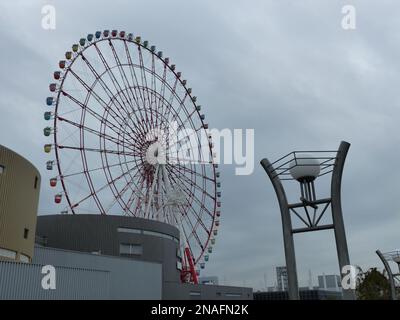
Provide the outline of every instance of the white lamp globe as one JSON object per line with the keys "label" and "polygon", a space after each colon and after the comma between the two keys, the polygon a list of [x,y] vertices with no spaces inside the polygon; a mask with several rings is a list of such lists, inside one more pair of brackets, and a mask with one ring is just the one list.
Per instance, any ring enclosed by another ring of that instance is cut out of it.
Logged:
{"label": "white lamp globe", "polygon": [[300,181],[313,181],[319,175],[320,171],[320,165],[319,161],[309,154],[296,154],[296,159],[293,159],[290,163],[290,173],[293,179]]}

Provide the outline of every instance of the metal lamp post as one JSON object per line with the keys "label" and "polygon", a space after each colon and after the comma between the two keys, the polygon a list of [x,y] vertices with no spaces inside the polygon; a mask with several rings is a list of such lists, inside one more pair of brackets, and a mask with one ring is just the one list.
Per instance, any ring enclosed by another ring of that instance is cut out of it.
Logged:
{"label": "metal lamp post", "polygon": [[[293,234],[330,229],[334,230],[341,277],[343,267],[350,264],[341,205],[341,183],[344,164],[350,145],[349,143],[342,141],[337,151],[294,151],[272,163],[268,159],[264,159],[260,162],[270,179],[272,183],[277,196],[281,213],[286,264],[288,275],[289,299],[298,301],[299,297]],[[318,199],[314,182],[317,178],[331,173],[331,184],[330,197]],[[286,180],[294,180],[300,183],[300,203],[289,203],[282,182]],[[322,218],[329,207],[331,208],[332,218],[332,224],[320,224]],[[343,298],[349,300],[355,299],[354,289],[343,289]],[[300,220],[304,227],[292,229],[292,214]],[[304,210],[300,214],[300,209]]]}
{"label": "metal lamp post", "polygon": [[[400,250],[393,251],[391,252],[383,253],[382,254],[380,250],[376,250],[376,252],[378,256],[381,260],[384,265],[385,268],[389,278],[389,282],[391,290],[391,299],[393,300],[397,300],[396,292],[396,288],[395,281],[397,277],[400,277]],[[397,263],[399,269],[399,273],[393,273],[390,267],[389,262],[389,261],[393,261],[393,262]]]}

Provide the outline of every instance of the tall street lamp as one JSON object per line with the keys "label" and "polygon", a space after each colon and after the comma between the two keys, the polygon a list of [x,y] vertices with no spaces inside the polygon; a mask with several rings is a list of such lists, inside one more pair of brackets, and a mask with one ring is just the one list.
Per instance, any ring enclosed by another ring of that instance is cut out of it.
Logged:
{"label": "tall street lamp", "polygon": [[[350,146],[348,142],[341,141],[338,151],[294,151],[272,163],[268,159],[264,159],[260,162],[270,179],[272,183],[277,196],[281,213],[286,263],[288,275],[289,299],[298,300],[299,296],[295,254],[293,235],[297,233],[309,232],[330,229],[334,230],[340,273],[343,279],[343,267],[350,264],[341,204],[341,183],[344,164]],[[300,186],[300,202],[289,203],[286,194],[283,184],[284,180],[297,181]],[[315,183],[317,178],[329,175],[331,178],[330,198],[319,198],[316,189]],[[343,288],[343,298],[349,300],[355,299],[355,293],[353,289]],[[292,216],[296,217],[303,226],[299,228],[292,228]],[[331,223],[322,223],[322,219],[329,210],[331,214]]]}
{"label": "tall street lamp", "polygon": [[[381,251],[380,250],[376,250],[376,252],[378,256],[381,260],[384,265],[385,268],[388,275],[391,292],[391,299],[393,300],[397,300],[395,279],[396,280],[399,276],[400,278],[400,250],[397,250],[385,253],[381,253]],[[389,262],[389,261],[393,261],[393,262],[397,263],[399,269],[399,273],[393,273],[390,267]]]}

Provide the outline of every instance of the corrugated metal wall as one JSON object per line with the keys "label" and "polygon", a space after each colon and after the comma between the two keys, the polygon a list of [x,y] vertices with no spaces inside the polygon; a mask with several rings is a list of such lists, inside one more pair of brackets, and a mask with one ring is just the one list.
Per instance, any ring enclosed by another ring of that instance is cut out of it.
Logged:
{"label": "corrugated metal wall", "polygon": [[29,299],[33,300],[40,299],[110,299],[110,273],[109,271],[74,268],[55,266],[56,272],[56,289],[43,289],[42,284],[42,280],[45,276],[42,272],[42,265],[36,264],[28,264],[13,262],[0,261],[0,300],[13,299]]}
{"label": "corrugated metal wall", "polygon": [[110,271],[110,299],[161,299],[162,295],[162,267],[161,263],[156,263],[133,260],[128,258],[105,256],[45,247],[35,246],[33,262],[39,264],[47,264],[61,266],[99,270],[106,270]]}

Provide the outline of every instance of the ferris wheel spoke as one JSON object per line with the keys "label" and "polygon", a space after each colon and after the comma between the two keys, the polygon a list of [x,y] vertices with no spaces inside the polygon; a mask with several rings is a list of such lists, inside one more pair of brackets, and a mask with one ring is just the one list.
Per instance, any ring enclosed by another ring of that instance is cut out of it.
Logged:
{"label": "ferris wheel spoke", "polygon": [[198,223],[199,223],[199,226],[200,224],[206,233],[208,238],[209,234],[210,236],[210,232],[209,230],[206,226],[201,218],[201,217],[190,205],[189,210],[192,211],[193,215]]}
{"label": "ferris wheel spoke", "polygon": [[[121,75],[121,77],[128,95],[132,109],[133,114],[137,117],[134,109],[133,106],[134,105],[138,106],[139,111],[140,110],[138,100],[136,94],[132,91],[132,87],[130,84],[120,60],[114,46],[110,40],[109,43],[115,60]],[[129,94],[129,92],[131,93],[133,100],[134,98],[134,103],[133,103]]]}
{"label": "ferris wheel spoke", "polygon": [[[198,204],[200,208],[206,212],[210,217],[213,217],[213,214],[203,205],[203,201],[197,198],[198,197],[187,188],[189,187],[184,186],[184,189],[186,189],[186,191],[184,191],[188,196],[189,197],[194,200],[194,202]],[[187,198],[189,205],[191,204]]]}
{"label": "ferris wheel spoke", "polygon": [[211,195],[211,194],[204,190],[204,186],[200,186],[196,183],[192,183],[194,182],[186,176],[184,175],[178,176],[175,172],[171,170],[170,172],[176,177],[178,178],[178,177],[185,180],[186,182],[197,189],[202,192],[207,196],[213,200],[216,200],[215,196]]}
{"label": "ferris wheel spoke", "polygon": [[[102,79],[102,75],[98,74],[96,70],[81,52],[82,59],[86,64],[96,78],[96,80],[93,85],[94,85],[98,82],[110,100],[121,114],[125,114],[128,118],[130,114],[126,108],[125,110],[125,105],[122,100],[123,106],[121,103],[115,96],[108,87],[106,83]],[[105,110],[109,110],[113,113],[114,117],[119,118],[123,122],[125,121],[122,117],[111,108],[109,108],[108,104],[94,91],[92,87],[90,87],[82,80],[89,93],[92,94],[99,103]],[[104,73],[110,73],[107,68]],[[133,106],[130,106],[133,111],[134,112]],[[76,75],[74,76],[80,78],[80,77]]]}
{"label": "ferris wheel spoke", "polygon": [[[124,96],[125,100],[121,99],[125,107],[126,107],[125,101],[128,102],[128,99],[124,93],[124,92],[121,87],[112,70],[108,64],[107,61],[101,51],[95,43],[94,46],[108,74],[109,75],[114,87],[117,92],[122,92],[122,93]],[[109,43],[111,43],[110,40]]]}
{"label": "ferris wheel spoke", "polygon": [[[186,124],[191,121],[191,117],[195,114],[194,113],[193,111],[192,113],[188,115],[186,119],[179,124],[180,125],[173,129],[170,134],[171,136],[175,134],[180,132],[180,130],[184,129]],[[171,147],[177,145],[177,144],[182,142],[185,139],[187,139],[193,135],[198,133],[198,130],[194,131],[191,131],[191,133],[185,136],[180,139],[175,141],[174,144],[171,145]],[[197,139],[200,143],[200,139],[198,136]]]}
{"label": "ferris wheel spoke", "polygon": [[[195,114],[194,111],[192,113],[188,115],[184,121],[182,122],[181,123],[172,133],[173,134],[184,128],[185,125],[189,122],[190,122],[192,116]],[[175,118],[174,120],[176,120]]]}
{"label": "ferris wheel spoke", "polygon": [[[197,204],[198,204],[200,209],[204,210],[210,217],[213,217],[213,214],[204,206],[202,201],[201,200],[197,198],[197,196],[193,193],[185,186],[184,187],[184,191],[188,196],[189,197]],[[190,203],[188,199],[189,204],[193,204],[192,203],[191,201]]]}
{"label": "ferris wheel spoke", "polygon": [[[80,106],[82,109],[87,111],[100,122],[103,123],[107,123],[108,128],[109,128],[117,134],[118,134],[117,127],[119,131],[123,125],[122,123],[117,122],[119,126],[117,126],[109,121],[107,120],[102,116],[74,97],[67,92],[63,91],[62,90],[63,95],[70,99],[72,101],[76,104]],[[132,140],[137,141],[136,138],[131,135],[131,134],[127,133]],[[107,111],[113,109],[108,108],[108,105],[105,110]]]}
{"label": "ferris wheel spoke", "polygon": [[[78,175],[84,174],[84,172],[80,171],[78,172],[76,172],[68,174],[62,176],[63,179],[71,177]],[[87,170],[88,174],[89,173],[106,169],[108,167],[104,166],[102,166],[96,168]],[[115,163],[115,164],[110,165],[108,166],[109,168],[116,167],[121,165],[121,163]],[[131,163],[137,161],[135,160],[132,160],[122,163],[123,164],[127,163],[125,164]]]}
{"label": "ferris wheel spoke", "polygon": [[[183,99],[180,98],[176,92],[177,82],[178,84],[178,79],[176,79],[174,86],[171,91],[171,96],[169,101],[169,105],[172,106],[172,102],[175,98],[178,101],[179,105],[178,109],[176,110],[171,107],[171,108],[168,109],[168,111],[165,116],[168,122],[175,121],[179,118],[180,120],[179,112],[184,109],[186,118],[185,123],[189,120],[192,126],[193,122],[191,118],[193,114],[195,114],[196,110],[194,107],[194,110],[190,113],[189,113],[185,106],[185,100],[188,95],[187,91],[186,91]],[[172,108],[173,109],[174,111],[173,115],[171,112]],[[172,115],[172,117],[170,121],[169,116]],[[171,89],[171,87],[168,88]]]}
{"label": "ferris wheel spoke", "polygon": [[[80,129],[80,130],[84,130],[90,133],[105,139],[118,145],[122,144],[121,143],[121,141],[114,137],[110,136],[105,133],[101,133],[97,130],[92,129],[84,125],[80,124],[78,124],[72,121],[61,117],[57,117],[59,120],[67,123]],[[133,153],[133,149],[127,148],[130,149]]]}
{"label": "ferris wheel spoke", "polygon": [[[139,189],[137,185],[134,180],[134,179],[137,175],[141,173],[141,166],[137,163],[136,163],[133,168],[136,168],[137,170],[135,174],[132,176],[129,172],[129,176],[132,178],[131,181],[128,182],[125,175],[126,182],[131,186],[133,185],[136,189],[138,192],[139,190]],[[142,174],[141,177],[139,178],[138,185],[143,178],[144,181],[144,177]],[[121,169],[122,171],[123,169],[123,165],[124,163],[120,161]],[[129,170],[128,165],[127,167],[125,163],[125,165],[127,170]]]}
{"label": "ferris wheel spoke", "polygon": [[[131,208],[133,204],[133,203],[138,197],[137,192],[139,192],[139,189],[137,188],[132,190],[131,194],[126,205],[125,211],[127,212],[127,211],[132,213]],[[143,174],[142,176],[139,180],[140,185],[144,180]]]}
{"label": "ferris wheel spoke", "polygon": [[[187,190],[189,192],[188,196],[190,196],[192,195],[194,190],[193,190],[185,185],[186,182],[181,178],[184,176],[179,176],[178,174],[171,170],[169,172],[170,177],[173,181],[178,187],[184,186]],[[189,184],[191,186],[189,187],[194,187],[194,183],[192,179]]]}
{"label": "ferris wheel spoke", "polygon": [[[176,91],[178,83],[179,83],[179,80],[176,76],[174,83],[172,87],[168,86],[168,88],[170,91],[170,95],[169,99],[166,100],[167,102],[166,106],[167,105],[171,106],[174,100],[175,94],[176,96]],[[164,111],[164,104],[162,104],[162,108],[161,112],[163,115]]]}
{"label": "ferris wheel spoke", "polygon": [[[65,96],[76,104],[81,107],[82,110],[86,110],[87,111],[100,122],[104,122],[104,117],[103,117],[99,114],[93,110],[88,106],[84,103],[80,101],[76,98],[69,94],[68,92],[62,91],[63,95]],[[117,121],[118,125],[118,126],[108,121],[106,121],[110,128],[116,133],[118,133],[118,131],[115,131],[114,128],[118,128],[123,125]]]}
{"label": "ferris wheel spoke", "polygon": [[214,178],[208,177],[207,175],[203,175],[199,173],[179,164],[174,164],[174,166],[167,164],[168,167],[176,167],[183,170],[184,171],[188,173],[191,173],[201,178],[203,178],[213,182],[216,182],[216,179]]}
{"label": "ferris wheel spoke", "polygon": [[[131,55],[128,47],[126,41],[124,41],[124,45],[127,58],[131,75],[132,81],[134,88],[135,92],[138,91],[138,92],[143,104],[143,108],[145,105],[145,100],[144,95],[139,88],[140,86],[131,57]],[[147,122],[145,122],[145,119],[142,114],[141,109],[142,108],[138,108],[142,121],[145,123],[146,129],[147,130],[150,128],[147,126]]]}
{"label": "ferris wheel spoke", "polygon": [[187,245],[189,241],[189,237],[186,231],[184,224],[183,225],[182,221],[184,218],[182,214],[181,213],[181,218],[179,222],[175,215],[173,215],[173,216],[175,220],[177,225],[180,225],[181,229],[185,239],[181,239],[180,238],[181,242],[185,242],[183,243],[181,243],[181,247]]}
{"label": "ferris wheel spoke", "polygon": [[[187,195],[190,199],[192,199],[198,204],[200,208],[205,210],[212,218],[213,216],[213,214],[203,205],[203,201],[197,198],[196,194],[192,190],[187,187],[185,183],[182,182],[180,177],[173,173],[174,177],[172,177],[172,178],[175,183],[181,187],[182,187],[186,190],[183,190]],[[182,183],[180,183],[176,180],[178,180]],[[186,199],[187,201],[189,200],[187,199]]]}
{"label": "ferris wheel spoke", "polygon": [[[119,192],[114,184],[114,188],[116,189],[116,195],[113,191],[114,197],[113,203],[112,206],[107,210],[110,210],[113,205],[117,202],[118,202],[122,209],[123,210],[125,211],[127,209],[127,205],[125,202],[122,198],[123,196],[126,192],[130,188],[133,183],[134,179],[138,176],[139,171],[137,171],[134,175],[130,177],[130,180]],[[123,205],[119,202],[122,201]]]}
{"label": "ferris wheel spoke", "polygon": [[[78,206],[83,202],[89,199],[93,196],[98,194],[105,189],[111,185],[111,183],[114,183],[126,175],[129,171],[123,173],[112,180],[111,181],[107,181],[107,184],[104,185],[96,190],[95,190],[80,200],[76,202],[71,206],[74,208]],[[133,170],[132,168],[131,170]]]}
{"label": "ferris wheel spoke", "polygon": [[[175,111],[174,115],[172,117],[171,121],[176,120],[176,118],[180,113],[183,108],[186,112],[187,114],[187,110],[185,106],[185,101],[188,96],[187,90],[181,100],[181,98],[177,96],[176,91],[175,94],[177,101],[178,99],[179,104],[178,108]],[[168,116],[172,113],[168,112]]]}
{"label": "ferris wheel spoke", "polygon": [[[172,89],[169,85],[168,87],[170,91],[170,98],[168,99],[168,103],[171,107],[175,98],[179,104],[180,103],[183,101],[178,97],[178,95],[176,91],[177,87],[180,82],[179,78],[176,77],[175,80],[174,84],[172,87]],[[167,110],[166,118],[168,118],[170,110]]]}
{"label": "ferris wheel spoke", "polygon": [[[162,114],[162,110],[165,103],[165,91],[167,80],[166,81],[167,69],[167,65],[164,65],[164,69],[161,83],[161,87],[158,100],[158,103],[156,103],[156,109],[157,114]],[[161,126],[161,121],[164,119],[160,119],[160,124]],[[160,110],[161,107],[161,112]]]}
{"label": "ferris wheel spoke", "polygon": [[[157,93],[156,77],[155,58],[153,54],[151,60],[152,61],[151,68],[151,76],[152,74],[151,81],[151,88],[152,92]],[[156,97],[152,94],[152,100],[150,109],[151,117],[153,117],[153,111],[154,111],[155,114],[155,122],[154,124],[156,129],[158,124],[157,109],[157,97]],[[153,105],[154,106],[154,110],[153,109]],[[154,121],[152,118],[152,122]]]}
{"label": "ferris wheel spoke", "polygon": [[[147,81],[146,72],[147,71],[151,74],[151,70],[147,70],[144,64],[142,52],[140,46],[138,46],[139,67],[139,68],[141,72],[141,81],[143,89],[143,93],[146,100],[145,90],[146,91],[148,104],[150,106],[152,100],[149,93]],[[144,106],[146,107],[146,102]]]}
{"label": "ferris wheel spoke", "polygon": [[[192,211],[194,216],[196,220],[201,225],[208,235],[211,233],[209,231],[203,222],[200,216],[194,209],[190,202],[186,199],[188,203],[186,207],[189,208],[189,211]],[[212,219],[213,217],[213,216],[204,206],[202,202],[195,197],[196,198],[196,202],[199,204],[200,208],[207,212],[210,216]],[[188,191],[189,192],[188,188],[185,185],[185,187]],[[186,209],[185,213],[188,214],[188,212]]]}
{"label": "ferris wheel spoke", "polygon": [[[170,174],[172,174],[176,177],[183,177],[187,175],[185,174],[189,174],[189,177],[186,178],[190,179],[190,187],[194,189],[194,185],[197,184],[197,177],[191,172],[185,172],[181,170],[176,166],[172,166],[168,164],[167,165],[167,166],[169,169]],[[181,183],[184,183],[184,181],[181,181]],[[196,172],[195,169],[194,172]],[[189,189],[191,190],[193,189]]]}
{"label": "ferris wheel spoke", "polygon": [[[204,249],[203,245],[198,235],[195,230],[196,229],[192,222],[189,218],[188,215],[183,211],[182,213],[182,210],[179,206],[179,209],[184,219],[185,217],[188,223],[189,222],[188,226],[189,225],[191,229],[191,233],[189,236],[190,238],[190,235],[193,235],[199,246],[202,250]],[[191,250],[191,248],[188,240],[188,243],[187,243]]]}
{"label": "ferris wheel spoke", "polygon": [[95,148],[79,147],[63,145],[58,145],[58,148],[61,149],[68,149],[80,151],[86,151],[102,153],[109,154],[123,155],[132,156],[136,156],[136,157],[140,156],[140,155],[134,152],[123,152],[115,150],[107,150]]}
{"label": "ferris wheel spoke", "polygon": [[[170,104],[170,108],[168,108],[165,114],[165,118],[169,123],[175,120],[179,117],[179,113],[181,109],[182,105],[184,102],[178,98],[177,98],[179,105],[177,109],[175,111],[175,108],[172,108],[172,104]],[[170,120],[170,116],[172,115],[172,117]]]}
{"label": "ferris wheel spoke", "polygon": [[[151,112],[153,96],[148,87],[147,79],[146,74],[146,70],[148,71],[147,72],[151,73],[151,70],[146,69],[144,64],[142,52],[140,46],[138,46],[139,64],[141,72],[141,77],[143,89],[143,92],[147,91],[147,97],[148,103],[146,107],[146,103],[145,105],[145,110],[146,120],[148,121],[150,120],[150,128],[153,128],[154,123],[152,117],[152,110]],[[149,109],[150,117],[150,119],[148,117],[147,107]]]}
{"label": "ferris wheel spoke", "polygon": [[138,216],[138,212],[142,205],[142,197],[144,196],[141,192],[140,190],[143,190],[143,188],[145,180],[143,178],[143,180],[139,189],[137,190],[139,194],[141,194],[139,197],[136,198],[136,206],[134,211],[133,216]]}
{"label": "ferris wheel spoke", "polygon": [[120,72],[121,78],[127,91],[128,96],[130,101],[131,101],[130,96],[129,93],[130,92],[132,97],[134,100],[134,104],[132,102],[131,103],[132,106],[135,104],[138,105],[138,101],[136,95],[132,90],[132,86],[130,84],[125,72],[122,64],[117,53],[113,44],[112,45],[112,41],[109,41],[109,44],[113,54],[115,60],[117,65]]}

